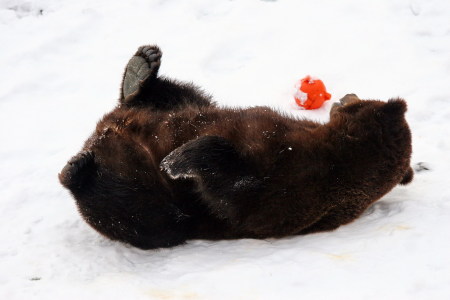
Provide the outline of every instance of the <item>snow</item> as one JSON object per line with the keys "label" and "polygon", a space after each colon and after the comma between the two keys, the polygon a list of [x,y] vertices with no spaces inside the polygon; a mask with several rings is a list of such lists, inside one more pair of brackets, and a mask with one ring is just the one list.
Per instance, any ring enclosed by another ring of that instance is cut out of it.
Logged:
{"label": "snow", "polygon": [[[450,2],[443,0],[316,1],[138,0],[123,1],[27,0],[0,0],[0,185],[0,299],[300,299],[450,299],[450,186],[448,177],[450,141],[447,137],[450,121]],[[163,51],[161,74],[197,83],[211,93],[220,104],[232,106],[270,105],[284,112],[326,122],[331,104],[349,92],[364,98],[387,99],[400,96],[406,99],[409,106],[407,117],[413,133],[413,164],[418,171],[412,184],[396,188],[373,206],[358,220],[333,232],[273,240],[195,241],[170,249],[143,251],[105,239],[88,227],[79,217],[73,199],[57,182],[57,174],[71,156],[77,153],[101,116],[115,105],[125,64],[139,45],[157,43]],[[292,110],[292,87],[304,74],[317,74],[334,98],[318,111]]]}

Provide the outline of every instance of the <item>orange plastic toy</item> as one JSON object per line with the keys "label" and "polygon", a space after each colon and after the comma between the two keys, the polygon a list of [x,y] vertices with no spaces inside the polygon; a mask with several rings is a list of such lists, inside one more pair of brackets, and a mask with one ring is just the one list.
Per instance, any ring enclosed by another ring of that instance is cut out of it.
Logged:
{"label": "orange plastic toy", "polygon": [[308,75],[300,81],[300,82],[296,87],[297,90],[294,96],[296,103],[301,107],[307,110],[316,109],[322,107],[323,103],[331,98],[331,94],[327,93],[325,86],[321,80]]}

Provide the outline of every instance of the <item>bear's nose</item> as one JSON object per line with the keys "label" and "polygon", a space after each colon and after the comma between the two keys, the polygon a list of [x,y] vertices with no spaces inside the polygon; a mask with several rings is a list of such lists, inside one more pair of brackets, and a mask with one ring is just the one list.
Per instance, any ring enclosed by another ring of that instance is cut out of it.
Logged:
{"label": "bear's nose", "polygon": [[82,151],[70,159],[58,175],[59,180],[63,186],[69,189],[77,188],[81,187],[84,180],[87,176],[93,169],[95,165],[94,160],[94,153],[91,151]]}

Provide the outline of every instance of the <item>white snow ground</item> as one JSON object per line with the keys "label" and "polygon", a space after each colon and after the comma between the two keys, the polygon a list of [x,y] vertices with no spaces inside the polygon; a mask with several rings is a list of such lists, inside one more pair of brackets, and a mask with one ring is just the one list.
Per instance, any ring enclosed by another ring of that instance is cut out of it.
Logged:
{"label": "white snow ground", "polygon": [[[93,1],[67,0],[0,0],[0,299],[428,299],[450,299],[450,183],[449,178],[450,126],[450,2],[446,0],[387,0],[369,1],[347,0],[292,1],[162,0]],[[161,74],[195,82],[213,94],[219,103],[232,106],[269,105],[306,118],[326,121],[331,102],[318,111],[293,110],[291,92],[296,80],[307,74],[318,75],[336,100],[351,91],[363,98],[386,99],[399,96],[407,99],[409,106],[407,117],[412,129],[414,141],[413,165],[424,161],[431,170],[418,172],[412,185],[395,189],[372,207],[358,220],[333,232],[273,240],[244,240],[215,242],[198,240],[171,249],[143,251],[102,238],[82,221],[69,194],[58,183],[57,174],[68,159],[77,152],[99,118],[116,104],[123,67],[138,45],[158,43],[164,52]]]}

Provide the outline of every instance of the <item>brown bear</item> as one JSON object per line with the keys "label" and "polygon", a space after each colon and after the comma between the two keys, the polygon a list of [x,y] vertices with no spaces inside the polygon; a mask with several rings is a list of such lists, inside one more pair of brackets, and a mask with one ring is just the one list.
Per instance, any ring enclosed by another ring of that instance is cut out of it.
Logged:
{"label": "brown bear", "polygon": [[124,74],[118,106],[102,118],[81,151],[68,162],[59,175],[60,182],[70,190],[85,221],[100,233],[111,239],[121,241],[143,249],[174,246],[191,239],[270,238],[332,230],[357,218],[367,207],[387,193],[396,185],[411,182],[413,175],[410,165],[411,147],[411,134],[405,118],[406,102],[400,99],[392,99],[387,102],[368,100],[362,101],[353,95],[347,96],[331,110],[330,122],[322,124],[281,114],[268,107],[256,107],[243,109],[218,107],[208,95],[193,85],[157,76],[162,53],[157,46],[142,46],[130,60]]}

